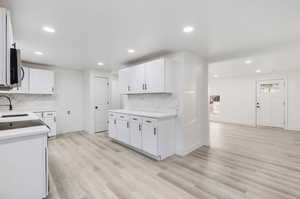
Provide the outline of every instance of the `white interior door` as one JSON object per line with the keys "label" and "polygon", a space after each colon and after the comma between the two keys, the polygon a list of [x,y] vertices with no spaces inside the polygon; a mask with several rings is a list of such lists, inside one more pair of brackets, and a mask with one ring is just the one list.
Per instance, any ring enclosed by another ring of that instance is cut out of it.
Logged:
{"label": "white interior door", "polygon": [[258,126],[262,126],[277,127],[284,128],[285,124],[285,81],[283,80],[267,80],[263,81],[258,81],[257,84],[257,102],[256,106],[257,114],[257,124]]}
{"label": "white interior door", "polygon": [[94,79],[94,100],[95,120],[95,132],[100,132],[108,130],[108,109],[109,105],[108,88],[109,84],[108,83],[108,78],[96,77]]}

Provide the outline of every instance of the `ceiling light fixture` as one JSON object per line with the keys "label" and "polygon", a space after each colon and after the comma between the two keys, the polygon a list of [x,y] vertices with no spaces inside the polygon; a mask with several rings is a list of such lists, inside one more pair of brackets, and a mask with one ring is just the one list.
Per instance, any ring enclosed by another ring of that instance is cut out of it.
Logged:
{"label": "ceiling light fixture", "polygon": [[135,53],[135,50],[133,49],[128,49],[128,53]]}
{"label": "ceiling light fixture", "polygon": [[216,74],[212,76],[215,78],[218,78],[220,76]]}
{"label": "ceiling light fixture", "polygon": [[246,59],[245,64],[250,64],[254,62],[251,60],[247,60]]}
{"label": "ceiling light fixture", "polygon": [[98,62],[97,65],[102,66],[105,64],[101,62]]}
{"label": "ceiling light fixture", "polygon": [[259,73],[261,73],[261,71],[262,70],[258,69],[254,72]]}
{"label": "ceiling light fixture", "polygon": [[43,29],[43,31],[50,33],[55,33],[55,29],[51,27],[45,26],[41,29]]}
{"label": "ceiling light fixture", "polygon": [[183,32],[186,33],[190,33],[194,31],[194,27],[190,26],[187,26],[183,28]]}
{"label": "ceiling light fixture", "polygon": [[40,56],[43,55],[43,52],[37,51],[36,51],[33,53]]}

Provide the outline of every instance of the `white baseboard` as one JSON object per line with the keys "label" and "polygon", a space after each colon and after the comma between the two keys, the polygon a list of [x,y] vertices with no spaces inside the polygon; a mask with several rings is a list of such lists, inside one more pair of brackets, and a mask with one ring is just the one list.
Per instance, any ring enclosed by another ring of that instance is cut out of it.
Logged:
{"label": "white baseboard", "polygon": [[185,156],[189,154],[195,150],[203,146],[204,146],[204,145],[200,143],[197,143],[184,150],[177,152],[176,154],[180,156]]}

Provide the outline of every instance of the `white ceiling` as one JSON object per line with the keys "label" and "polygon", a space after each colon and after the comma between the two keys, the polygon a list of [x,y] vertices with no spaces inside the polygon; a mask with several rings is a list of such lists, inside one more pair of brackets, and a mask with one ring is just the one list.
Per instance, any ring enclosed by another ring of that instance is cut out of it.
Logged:
{"label": "white ceiling", "polygon": [[[277,74],[289,72],[293,72],[300,71],[300,43],[296,44],[279,48],[265,52],[258,52],[249,56],[211,63],[209,69],[210,77],[213,78],[216,76],[219,78],[226,77],[250,76],[260,74]],[[244,63],[248,60],[250,60],[253,62],[250,64]],[[256,70],[260,70],[260,73],[256,73]]]}
{"label": "white ceiling", "polygon": [[[83,1],[69,0],[9,0],[8,5],[12,12],[13,24],[16,40],[23,51],[22,58],[27,61],[67,67],[82,68],[102,68],[95,63],[100,61],[105,63],[104,69],[113,69],[126,62],[148,54],[164,51],[191,50],[212,61],[217,61],[251,53],[259,49],[272,48],[290,42],[300,40],[300,1],[290,0],[224,0],[220,1],[204,0],[177,1],[171,0],[131,0],[127,1],[117,0],[87,0]],[[191,25],[195,27],[195,33],[188,35],[182,34],[182,28],[186,25]],[[52,35],[45,33],[41,29],[44,24],[56,28],[56,33]],[[136,50],[136,54],[130,55],[127,52],[128,47]],[[33,51],[41,51],[45,54],[39,57],[35,55]]]}

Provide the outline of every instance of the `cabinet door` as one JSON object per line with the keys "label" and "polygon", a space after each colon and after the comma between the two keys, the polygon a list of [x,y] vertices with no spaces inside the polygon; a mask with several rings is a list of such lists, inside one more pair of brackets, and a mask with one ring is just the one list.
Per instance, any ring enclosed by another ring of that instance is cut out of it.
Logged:
{"label": "cabinet door", "polygon": [[137,149],[142,149],[142,139],[141,132],[142,134],[141,123],[141,119],[137,117],[131,117],[130,122],[130,144],[134,147],[139,148]]}
{"label": "cabinet door", "polygon": [[135,70],[135,74],[133,79],[135,80],[135,87],[134,89],[136,93],[141,93],[145,92],[145,86],[144,88],[145,82],[145,64],[141,64],[139,65],[138,65],[132,68],[136,69]]}
{"label": "cabinet door", "polygon": [[129,92],[129,80],[128,76],[129,74],[129,70],[126,68],[119,71],[119,86],[120,92],[121,94],[125,94]]}
{"label": "cabinet door", "polygon": [[29,89],[30,93],[35,94],[53,94],[54,92],[54,72],[49,70],[45,70],[39,69],[29,68],[30,72]]}
{"label": "cabinet door", "polygon": [[155,92],[164,92],[165,90],[165,70],[164,59],[159,59],[146,63],[145,66],[145,76],[146,88],[146,92],[150,93]]}
{"label": "cabinet door", "polygon": [[115,118],[111,118],[110,116],[109,121],[109,137],[114,138],[112,139],[117,139],[117,120]]}
{"label": "cabinet door", "polygon": [[0,84],[6,84],[6,52],[6,32],[6,11],[4,8],[0,8]]}
{"label": "cabinet door", "polygon": [[117,120],[117,135],[118,135],[117,139],[122,142],[128,144],[130,144],[130,139],[129,126],[129,122],[125,120]]}
{"label": "cabinet door", "polygon": [[158,154],[158,143],[157,128],[154,123],[150,120],[145,119],[147,120],[143,121],[142,130],[142,150],[143,150],[148,153],[157,156]]}

